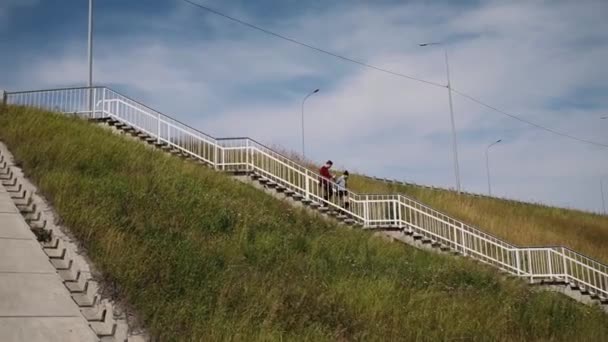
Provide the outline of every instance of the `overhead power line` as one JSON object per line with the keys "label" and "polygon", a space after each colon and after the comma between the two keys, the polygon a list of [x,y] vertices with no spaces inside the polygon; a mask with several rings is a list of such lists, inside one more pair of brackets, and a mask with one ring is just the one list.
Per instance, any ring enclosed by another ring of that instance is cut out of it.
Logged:
{"label": "overhead power line", "polygon": [[590,140],[579,138],[575,136],[562,132],[543,126],[509,113],[505,111],[481,101],[476,98],[465,93],[459,91],[455,89],[452,89],[455,93],[469,100],[482,106],[519,121],[535,127],[542,130],[564,137],[572,139],[580,142],[589,144],[608,148],[608,144],[597,142]]}
{"label": "overhead power line", "polygon": [[205,6],[189,0],[181,0],[183,1],[197,7],[245,26],[249,27],[267,34],[290,42],[316,51],[337,58],[369,68],[396,76],[428,84],[437,87],[446,88],[446,86],[435,82],[425,80],[404,74],[379,67],[369,64],[347,57],[301,42],[283,35],[279,34],[230,16]]}
{"label": "overhead power line", "polygon": [[[320,48],[314,46],[294,39],[233,17],[211,8],[189,0],[182,0],[182,1],[206,11],[253,29],[275,37],[313,50],[336,58],[368,68],[395,76],[427,84],[433,86],[443,88],[447,88],[447,86],[442,84],[418,78],[376,66]],[[451,90],[455,93],[480,105],[496,112],[550,133],[554,134],[583,143],[608,148],[608,144],[581,138],[543,126],[509,113],[496,107],[486,103],[472,96],[458,90],[452,87]]]}

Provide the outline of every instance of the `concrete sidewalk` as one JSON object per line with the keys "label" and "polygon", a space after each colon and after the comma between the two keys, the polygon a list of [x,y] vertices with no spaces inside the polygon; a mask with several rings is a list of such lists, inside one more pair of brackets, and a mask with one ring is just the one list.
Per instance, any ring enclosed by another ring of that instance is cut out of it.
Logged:
{"label": "concrete sidewalk", "polygon": [[2,185],[0,185],[0,342],[30,342],[55,341],[59,342],[78,341],[95,341],[99,340],[86,321],[38,242]]}

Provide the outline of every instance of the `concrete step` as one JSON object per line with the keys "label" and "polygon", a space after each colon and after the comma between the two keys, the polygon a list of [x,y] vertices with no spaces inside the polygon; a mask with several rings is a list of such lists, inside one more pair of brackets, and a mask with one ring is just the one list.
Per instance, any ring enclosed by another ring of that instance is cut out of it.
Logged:
{"label": "concrete step", "polygon": [[60,242],[60,241],[58,238],[54,237],[51,241],[47,242],[41,242],[42,247],[45,249],[54,249],[59,248]]}
{"label": "concrete step", "polygon": [[80,307],[94,307],[96,304],[98,300],[98,296],[96,295],[92,295],[88,293],[75,293],[71,294],[72,298],[76,304]]}
{"label": "concrete step", "polygon": [[48,257],[52,259],[64,259],[65,256],[67,252],[67,248],[43,248],[43,250]]}
{"label": "concrete step", "polygon": [[429,244],[433,243],[433,240],[430,238],[426,236],[423,236],[421,240],[422,243]]}
{"label": "concrete step", "polygon": [[51,264],[58,270],[69,270],[71,269],[73,264],[73,260],[71,259],[67,259],[63,258],[65,259],[50,259]]}
{"label": "concrete step", "polygon": [[309,201],[311,202],[307,203],[310,207],[314,208],[320,211],[327,211],[327,208],[322,206],[322,204],[318,202],[313,201]]}
{"label": "concrete step", "polygon": [[73,281],[65,281],[64,284],[68,290],[72,293],[78,293],[87,292],[89,285],[89,281],[91,280],[90,276],[85,274],[84,272],[80,272],[79,276]]}
{"label": "concrete step", "polygon": [[89,323],[90,326],[92,330],[96,333],[98,337],[113,337],[116,331],[116,322],[115,324],[113,320],[110,322],[93,322]]}
{"label": "concrete step", "polygon": [[444,252],[447,252],[451,250],[451,248],[447,246],[443,245],[440,245],[440,250]]}
{"label": "concrete step", "polygon": [[[318,206],[317,210],[320,212],[325,213],[329,213],[330,209],[327,207],[322,206]],[[313,203],[313,204],[310,205],[313,206],[314,206],[314,204],[318,205],[317,203]]]}
{"label": "concrete step", "polygon": [[106,316],[108,313],[106,307],[104,303],[98,303],[98,304],[92,307],[85,307],[80,309],[81,313],[86,320],[90,322],[100,322],[104,321]]}
{"label": "concrete step", "polygon": [[103,320],[90,321],[89,324],[91,328],[100,338],[107,337],[113,337],[116,333],[117,324],[114,318],[113,312],[111,304],[107,301],[102,301],[99,306],[103,311]]}
{"label": "concrete step", "polygon": [[255,172],[252,172],[250,175],[251,178],[255,180],[257,180],[263,177],[259,174]]}
{"label": "concrete step", "polygon": [[58,270],[58,274],[64,281],[77,281],[81,275],[81,272],[70,269],[65,269],[67,270]]}

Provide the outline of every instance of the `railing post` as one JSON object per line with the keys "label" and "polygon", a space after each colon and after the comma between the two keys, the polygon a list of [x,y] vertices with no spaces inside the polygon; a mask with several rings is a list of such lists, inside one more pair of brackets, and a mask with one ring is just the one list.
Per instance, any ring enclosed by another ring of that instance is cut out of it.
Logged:
{"label": "railing post", "polygon": [[221,148],[222,157],[221,160],[221,170],[225,170],[225,166],[226,162],[225,157],[225,149],[223,148]]}
{"label": "railing post", "polygon": [[369,224],[369,202],[368,195],[365,195],[364,215],[364,227],[367,227]]}
{"label": "railing post", "polygon": [[157,143],[160,144],[161,130],[161,124],[160,113],[157,113]]}
{"label": "railing post", "polygon": [[305,174],[305,197],[307,200],[310,199],[310,182],[311,182],[310,178],[308,174]]}
{"label": "railing post", "polygon": [[245,168],[248,172],[250,168],[249,157],[249,139],[246,139],[245,150]]}
{"label": "railing post", "polygon": [[219,168],[219,144],[216,140],[214,147],[214,167],[217,171]]}
{"label": "railing post", "polygon": [[562,255],[564,274],[564,279],[567,283],[569,281],[569,277],[568,273],[566,256],[565,249],[566,248],[562,247]]}
{"label": "railing post", "polygon": [[249,146],[249,149],[251,153],[250,157],[251,165],[251,171],[254,172],[255,170],[255,165],[256,161],[255,154],[255,148],[253,146]]}
{"label": "railing post", "polygon": [[521,275],[522,271],[521,273],[520,252],[519,254],[520,250],[519,248],[515,249],[516,255],[515,254],[516,263],[517,276]]}
{"label": "railing post", "polygon": [[106,90],[108,90],[104,87],[102,91],[102,107],[101,112],[102,118],[106,116],[105,106],[106,102]]}
{"label": "railing post", "polygon": [[555,278],[553,274],[552,265],[551,256],[552,258],[552,251],[551,249],[547,249],[547,252],[548,268],[551,279],[553,279]]}
{"label": "railing post", "polygon": [[393,201],[393,224],[396,225],[397,225],[397,222],[399,222],[397,216],[398,215],[397,210],[397,202],[395,201]]}
{"label": "railing post", "polygon": [[97,88],[93,88],[93,99],[91,105],[91,118],[95,119],[96,117],[95,102],[96,104],[97,98]]}
{"label": "railing post", "polygon": [[[467,254],[467,249],[466,244],[465,233],[462,222],[461,224],[460,222],[460,227],[462,246],[462,251],[464,256],[468,255]],[[456,227],[455,224],[454,227]]]}
{"label": "railing post", "polygon": [[89,84],[88,91],[88,105],[89,115],[92,119],[93,115],[93,100],[94,102],[93,95],[93,89]]}
{"label": "railing post", "polygon": [[398,196],[397,202],[398,212],[398,228],[400,228],[402,227],[402,223],[404,220],[402,218],[402,206]]}
{"label": "railing post", "polygon": [[527,250],[528,258],[528,271],[530,275],[530,281],[532,284],[533,280],[532,264],[531,255],[531,250],[529,249]]}

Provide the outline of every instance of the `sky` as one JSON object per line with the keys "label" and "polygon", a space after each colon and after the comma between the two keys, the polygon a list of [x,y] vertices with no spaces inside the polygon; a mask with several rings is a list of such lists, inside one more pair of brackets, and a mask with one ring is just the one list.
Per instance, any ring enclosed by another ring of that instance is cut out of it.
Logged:
{"label": "sky", "polygon": [[[301,107],[303,98],[316,87],[321,90],[305,101],[306,157],[320,163],[330,158],[338,167],[377,176],[449,188],[456,187],[447,89],[380,72],[273,37],[207,12],[179,0],[95,0],[94,84],[110,87],[215,137],[245,136],[282,149],[301,152]],[[453,1],[267,0],[249,1],[191,0],[296,40],[384,69],[445,85],[446,79],[444,48],[448,51],[452,87],[503,110],[552,129],[608,145],[608,107],[608,0],[559,1]],[[532,127],[454,94],[453,99],[462,187],[468,192],[488,192],[485,155],[487,146],[500,138],[502,142],[489,149],[492,191],[497,196],[598,212],[602,212],[601,179],[608,202],[608,148],[582,143]],[[87,0],[0,0],[0,88],[12,91],[87,85]],[[440,42],[444,45],[419,47],[424,42]]]}

